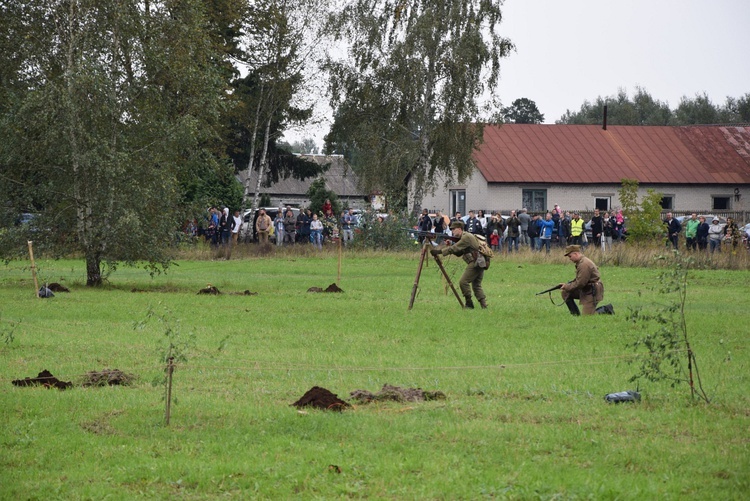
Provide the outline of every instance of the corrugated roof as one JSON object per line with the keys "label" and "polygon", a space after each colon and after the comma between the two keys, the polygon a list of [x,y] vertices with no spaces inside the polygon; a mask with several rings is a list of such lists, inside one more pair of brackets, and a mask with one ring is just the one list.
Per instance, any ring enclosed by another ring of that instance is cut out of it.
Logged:
{"label": "corrugated roof", "polygon": [[550,125],[507,124],[500,126],[484,126],[484,141],[475,155],[477,166],[488,182],[511,183],[515,182],[573,184],[619,184],[623,178],[635,179],[644,184],[750,184],[750,127],[744,126],[608,126],[607,131],[598,125]]}

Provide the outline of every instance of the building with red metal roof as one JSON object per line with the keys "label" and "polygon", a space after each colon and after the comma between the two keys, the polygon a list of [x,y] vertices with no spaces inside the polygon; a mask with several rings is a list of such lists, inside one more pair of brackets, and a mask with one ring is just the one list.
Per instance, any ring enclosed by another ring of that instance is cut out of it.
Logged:
{"label": "building with red metal roof", "polygon": [[506,124],[501,126],[487,125],[484,129],[484,141],[474,155],[476,169],[471,178],[462,184],[439,179],[438,190],[426,197],[422,206],[452,213],[478,209],[507,211],[527,207],[530,212],[543,212],[558,204],[565,209],[613,209],[619,206],[618,193],[622,179],[636,179],[643,194],[649,187],[663,194],[663,207],[677,211],[746,211],[750,200],[750,126],[615,126],[581,125]]}

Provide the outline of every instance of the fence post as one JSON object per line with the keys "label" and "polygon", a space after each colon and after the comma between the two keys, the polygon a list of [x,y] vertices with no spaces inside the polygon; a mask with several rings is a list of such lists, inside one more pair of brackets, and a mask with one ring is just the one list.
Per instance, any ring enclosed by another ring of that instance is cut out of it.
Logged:
{"label": "fence post", "polygon": [[165,419],[165,423],[168,427],[170,423],[171,407],[172,381],[172,377],[174,369],[174,360],[173,356],[168,358],[167,373],[167,391],[166,400]]}

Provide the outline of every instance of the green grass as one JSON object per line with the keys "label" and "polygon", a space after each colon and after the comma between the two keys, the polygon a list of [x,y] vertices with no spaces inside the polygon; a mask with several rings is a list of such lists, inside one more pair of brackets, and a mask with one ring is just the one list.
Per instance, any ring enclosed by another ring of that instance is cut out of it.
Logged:
{"label": "green grass", "polygon": [[[750,355],[747,351],[750,271],[701,270],[691,272],[687,308],[688,327],[711,405],[690,401],[688,387],[644,382],[640,405],[606,405],[604,394],[634,388],[627,380],[636,370],[624,345],[637,334],[624,318],[628,307],[656,304],[664,299],[648,289],[658,274],[656,269],[601,266],[606,301],[615,304],[616,316],[575,318],[534,293],[574,276],[573,266],[560,259],[496,259],[484,279],[490,310],[461,311],[452,295],[446,296],[437,270],[432,263],[423,273],[414,309],[406,311],[417,265],[417,254],[345,254],[340,284],[344,294],[308,294],[309,286],[325,287],[336,280],[337,262],[333,254],[282,255],[229,261],[183,261],[153,281],[143,270],[118,268],[107,287],[97,291],[82,287],[84,268],[79,261],[40,261],[41,279],[67,284],[73,291],[48,300],[36,300],[29,266],[15,261],[0,270],[0,342],[14,321],[14,342],[0,346],[0,499],[269,498],[474,499],[488,497],[519,499],[744,499],[750,489]],[[355,388],[376,391],[385,383],[444,391],[447,400],[426,403],[358,405],[343,413],[297,410],[289,405],[315,384],[346,398]],[[151,384],[164,374],[159,351],[165,328],[153,320],[137,330],[150,308],[168,317],[182,338],[194,336],[195,344],[175,372],[171,426],[164,426],[163,387]],[[11,386],[10,381],[48,369],[60,379],[78,381],[87,371],[117,368],[140,377],[134,387],[76,388],[65,392]],[[258,296],[195,295],[208,282],[225,292],[253,290]],[[453,259],[446,266],[457,282],[463,264]]]}

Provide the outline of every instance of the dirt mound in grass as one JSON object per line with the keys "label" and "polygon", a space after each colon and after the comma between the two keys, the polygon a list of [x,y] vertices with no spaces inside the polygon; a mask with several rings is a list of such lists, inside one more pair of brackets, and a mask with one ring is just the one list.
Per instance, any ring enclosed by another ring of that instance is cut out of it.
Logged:
{"label": "dirt mound in grass", "polygon": [[51,291],[56,293],[61,292],[71,292],[68,288],[64,286],[59,283],[53,282],[55,283],[51,283],[47,286]]}
{"label": "dirt mound in grass", "polygon": [[325,410],[341,411],[351,406],[348,403],[338,398],[339,397],[323,387],[314,386],[309,390],[298,400],[291,405],[299,408],[306,407],[312,407]]}
{"label": "dirt mound in grass", "polygon": [[356,390],[350,393],[351,398],[356,401],[362,403],[369,403],[375,401],[417,402],[435,400],[445,400],[445,394],[439,391],[426,391],[419,388],[405,388],[384,384],[381,390],[374,394],[366,390]]}
{"label": "dirt mound in grass", "polygon": [[321,292],[330,293],[340,293],[344,292],[343,290],[338,287],[335,283],[331,283],[326,289],[323,289],[319,287],[311,287],[306,291],[308,292],[321,293]]}
{"label": "dirt mound in grass", "polygon": [[82,383],[81,383],[83,387],[98,386],[126,386],[131,384],[135,381],[136,377],[135,375],[126,373],[117,369],[105,369],[101,371],[91,371],[86,374]]}
{"label": "dirt mound in grass", "polygon": [[12,384],[19,387],[34,386],[43,386],[47,388],[55,388],[63,390],[73,387],[72,382],[63,382],[54,377],[51,372],[45,369],[46,370],[41,371],[36,378],[31,378],[27,377],[23,379],[13,380]]}

